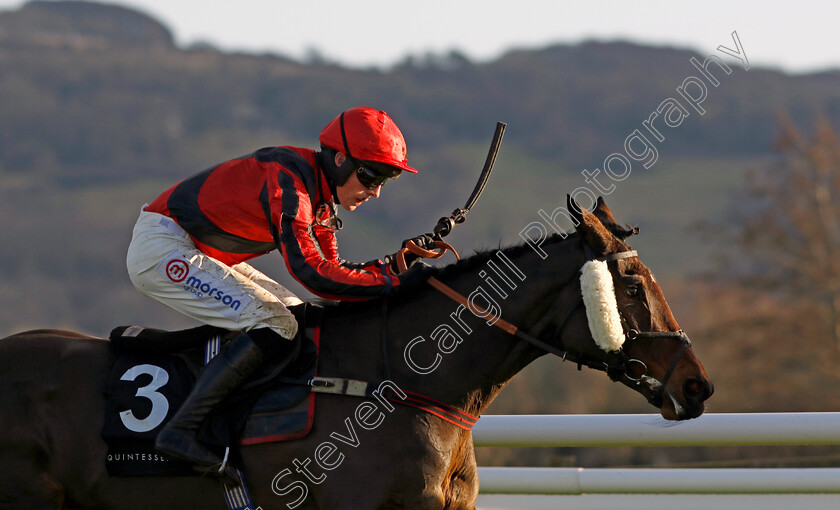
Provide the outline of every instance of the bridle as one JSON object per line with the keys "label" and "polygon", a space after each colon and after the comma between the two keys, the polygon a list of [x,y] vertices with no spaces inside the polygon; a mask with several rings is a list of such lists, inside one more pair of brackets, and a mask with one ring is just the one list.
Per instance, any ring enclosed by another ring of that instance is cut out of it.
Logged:
{"label": "bridle", "polygon": [[[648,374],[648,367],[643,361],[630,357],[622,346],[619,350],[608,352],[606,360],[599,360],[576,354],[554,346],[543,341],[473,303],[469,303],[464,296],[434,277],[430,277],[428,283],[439,291],[460,304],[475,310],[504,331],[566,361],[570,361],[577,364],[579,369],[583,366],[607,373],[611,380],[649,389],[649,393],[646,397],[651,404],[658,408],[662,407],[667,385],[686,349],[691,346],[690,339],[683,330],[673,331],[641,331],[629,327],[628,323],[620,309],[618,310],[624,331],[625,342],[641,339],[674,339],[680,343],[680,347],[661,382]],[[424,250],[408,242],[405,250],[429,258],[439,258],[446,251],[450,250],[457,254],[451,246],[442,241],[436,241],[435,246],[439,251]],[[583,242],[587,261],[592,260],[608,262],[638,256],[636,251],[632,250],[596,257],[587,243]],[[574,312],[584,304],[580,297],[575,304],[565,312],[562,319],[556,324],[553,338],[557,338]],[[559,299],[535,326],[537,330],[543,329],[545,323],[553,316],[560,304]],[[404,251],[400,251],[397,258],[404,270]],[[633,369],[641,367],[642,375],[634,378]]]}
{"label": "bridle", "polygon": [[[656,407],[661,407],[667,385],[686,349],[692,345],[688,335],[681,329],[676,331],[640,331],[629,326],[623,312],[618,309],[625,336],[625,343],[631,341],[644,338],[653,339],[671,338],[679,342],[680,346],[665,375],[660,381],[648,375],[648,367],[643,361],[632,358],[627,354],[623,346],[618,350],[607,354],[616,361],[602,362],[600,367],[587,364],[588,367],[606,372],[611,380],[627,384],[647,387],[651,392],[647,400]],[[599,257],[595,257],[588,244],[584,242],[584,249],[588,260],[594,260],[608,262],[629,258],[638,257],[637,250],[631,250]],[[634,377],[631,370],[635,364],[642,367],[642,376]],[[563,326],[561,323],[556,331],[558,337]],[[571,315],[567,314],[564,321]]]}

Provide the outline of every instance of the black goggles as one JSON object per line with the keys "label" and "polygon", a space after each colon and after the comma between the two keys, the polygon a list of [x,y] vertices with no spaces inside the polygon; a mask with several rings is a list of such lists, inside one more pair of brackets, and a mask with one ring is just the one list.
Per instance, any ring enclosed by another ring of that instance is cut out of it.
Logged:
{"label": "black goggles", "polygon": [[355,160],[353,160],[358,166],[356,173],[357,178],[362,185],[369,189],[374,189],[385,184],[390,178],[395,178],[399,173],[395,175],[385,175]]}

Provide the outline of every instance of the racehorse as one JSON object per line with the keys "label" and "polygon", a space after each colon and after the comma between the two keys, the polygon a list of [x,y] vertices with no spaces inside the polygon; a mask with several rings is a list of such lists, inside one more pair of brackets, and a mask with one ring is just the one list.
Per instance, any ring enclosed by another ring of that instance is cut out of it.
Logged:
{"label": "racehorse", "polygon": [[[255,503],[264,509],[474,509],[479,487],[471,431],[452,423],[464,416],[480,416],[513,376],[548,350],[574,362],[606,371],[610,377],[641,393],[669,421],[699,417],[713,389],[703,367],[674,318],[655,279],[624,240],[635,231],[619,226],[601,198],[592,212],[582,211],[570,198],[567,206],[576,231],[531,239],[524,244],[493,252],[482,252],[445,267],[427,269],[430,275],[464,298],[461,305],[426,284],[386,300],[378,300],[327,306],[322,320],[319,375],[372,382],[397,396],[421,394],[452,412],[434,413],[376,398],[318,394],[314,427],[308,437],[289,442],[242,447],[243,471]],[[206,477],[109,477],[103,464],[107,448],[100,436],[103,418],[103,384],[114,357],[109,341],[67,331],[37,330],[0,339],[0,507],[4,509],[226,509],[217,480]],[[586,261],[606,261],[626,342],[616,351],[596,346],[582,299],[580,273]]]}

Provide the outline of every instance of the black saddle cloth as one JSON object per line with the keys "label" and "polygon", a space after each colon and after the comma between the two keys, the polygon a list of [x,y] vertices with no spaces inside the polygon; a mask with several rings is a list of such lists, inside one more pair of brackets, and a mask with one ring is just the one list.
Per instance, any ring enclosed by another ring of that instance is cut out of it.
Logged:
{"label": "black saddle cloth", "polygon": [[[172,332],[131,326],[115,328],[110,337],[118,356],[106,383],[106,413],[102,436],[110,447],[106,463],[112,476],[193,474],[190,467],[170,460],[154,451],[154,439],[162,427],[180,407],[212,350],[223,349],[228,331],[208,326]],[[314,400],[307,383],[315,374],[317,362],[317,325],[320,319],[320,309],[307,303],[292,308],[300,325],[296,348],[288,359],[266,365],[210,413],[199,431],[199,440],[222,451],[231,446],[233,459],[238,457],[238,445],[294,439],[305,436],[311,428],[314,411]]]}

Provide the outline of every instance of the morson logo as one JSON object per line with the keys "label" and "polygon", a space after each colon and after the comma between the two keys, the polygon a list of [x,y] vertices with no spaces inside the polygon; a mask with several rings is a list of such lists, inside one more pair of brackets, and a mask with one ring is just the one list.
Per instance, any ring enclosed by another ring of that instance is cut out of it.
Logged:
{"label": "morson logo", "polygon": [[254,300],[245,286],[240,286],[234,278],[227,279],[231,275],[220,266],[216,267],[211,264],[208,271],[202,268],[200,263],[194,263],[178,249],[163,257],[155,269],[164,278],[166,283],[171,283],[188,294],[187,299],[192,298],[201,302],[201,306],[214,311],[214,313],[236,322]]}
{"label": "morson logo", "polygon": [[172,282],[179,283],[184,281],[189,273],[189,266],[184,260],[173,259],[166,264],[166,275]]}
{"label": "morson logo", "polygon": [[234,300],[232,296],[225,294],[225,292],[214,287],[207,283],[204,283],[199,279],[194,276],[190,276],[187,280],[184,288],[190,292],[195,293],[195,289],[208,297],[213,298],[234,310],[238,311],[241,305],[240,300]]}

